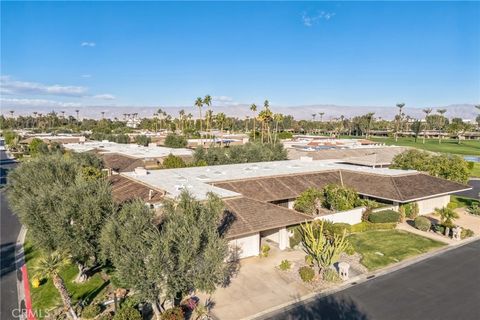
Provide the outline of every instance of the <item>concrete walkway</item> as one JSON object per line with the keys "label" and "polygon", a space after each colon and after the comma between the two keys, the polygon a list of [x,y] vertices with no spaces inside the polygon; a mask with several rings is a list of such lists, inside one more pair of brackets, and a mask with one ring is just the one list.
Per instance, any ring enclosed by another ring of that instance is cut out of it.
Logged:
{"label": "concrete walkway", "polygon": [[458,241],[453,240],[450,238],[445,237],[440,235],[433,232],[427,232],[419,230],[405,222],[404,223],[400,223],[397,225],[397,229],[402,230],[422,236],[434,240],[442,242],[449,244],[449,245],[458,243]]}

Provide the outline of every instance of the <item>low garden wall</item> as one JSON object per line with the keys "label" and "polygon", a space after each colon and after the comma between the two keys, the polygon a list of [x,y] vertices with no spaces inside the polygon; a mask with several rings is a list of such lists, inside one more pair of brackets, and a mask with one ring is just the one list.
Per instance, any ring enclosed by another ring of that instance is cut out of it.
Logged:
{"label": "low garden wall", "polygon": [[333,213],[334,214],[323,215],[315,218],[315,220],[324,220],[329,221],[335,223],[347,223],[353,225],[361,222],[362,220],[362,216],[363,212],[365,209],[365,207],[359,207],[350,210]]}

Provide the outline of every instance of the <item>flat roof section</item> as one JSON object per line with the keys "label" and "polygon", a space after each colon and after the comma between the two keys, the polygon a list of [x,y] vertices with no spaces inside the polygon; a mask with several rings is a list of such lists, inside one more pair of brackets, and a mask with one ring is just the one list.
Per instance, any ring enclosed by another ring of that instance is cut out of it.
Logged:
{"label": "flat roof section", "polygon": [[100,153],[116,153],[135,158],[160,158],[168,156],[170,154],[177,156],[193,156],[193,150],[185,148],[172,148],[157,146],[150,146],[146,147],[135,144],[123,144],[112,142],[89,141],[84,143],[73,143],[65,144],[64,147],[75,152],[85,152],[97,150]]}

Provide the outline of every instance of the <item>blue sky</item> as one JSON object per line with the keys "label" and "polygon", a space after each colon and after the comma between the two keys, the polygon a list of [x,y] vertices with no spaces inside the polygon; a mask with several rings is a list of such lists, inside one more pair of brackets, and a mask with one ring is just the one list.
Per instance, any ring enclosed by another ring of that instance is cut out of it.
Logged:
{"label": "blue sky", "polygon": [[66,105],[191,105],[196,97],[208,94],[216,97],[216,104],[229,104],[259,102],[267,98],[274,104],[283,106],[317,104],[360,105],[384,106],[403,101],[409,106],[437,106],[458,103],[478,103],[480,99],[480,2],[474,2],[176,2],[109,2],[85,3],[51,2],[1,2],[1,49],[2,105],[52,104],[52,107]]}

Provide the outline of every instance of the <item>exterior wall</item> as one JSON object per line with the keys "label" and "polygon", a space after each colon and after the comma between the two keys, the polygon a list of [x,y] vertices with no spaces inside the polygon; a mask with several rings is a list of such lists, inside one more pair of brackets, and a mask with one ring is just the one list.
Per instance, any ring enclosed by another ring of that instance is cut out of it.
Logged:
{"label": "exterior wall", "polygon": [[351,210],[333,213],[334,214],[324,215],[315,218],[315,220],[326,220],[330,221],[334,223],[347,223],[352,225],[355,224],[360,223],[362,220],[362,214],[365,208],[363,207],[358,207],[360,208],[355,208]]}
{"label": "exterior wall", "polygon": [[263,231],[259,234],[262,239],[267,239],[274,242],[278,244],[280,250],[284,250],[285,249],[289,246],[289,242],[290,234],[285,227],[282,228]]}
{"label": "exterior wall", "polygon": [[260,251],[260,233],[250,235],[236,238],[229,241],[229,246],[232,251],[238,250],[237,255],[238,258],[244,258],[254,256],[258,256]]}
{"label": "exterior wall", "polygon": [[450,195],[446,195],[442,196],[428,199],[422,200],[417,201],[419,209],[419,215],[423,215],[428,214],[434,212],[435,207],[436,208],[441,208],[446,206],[450,201]]}

